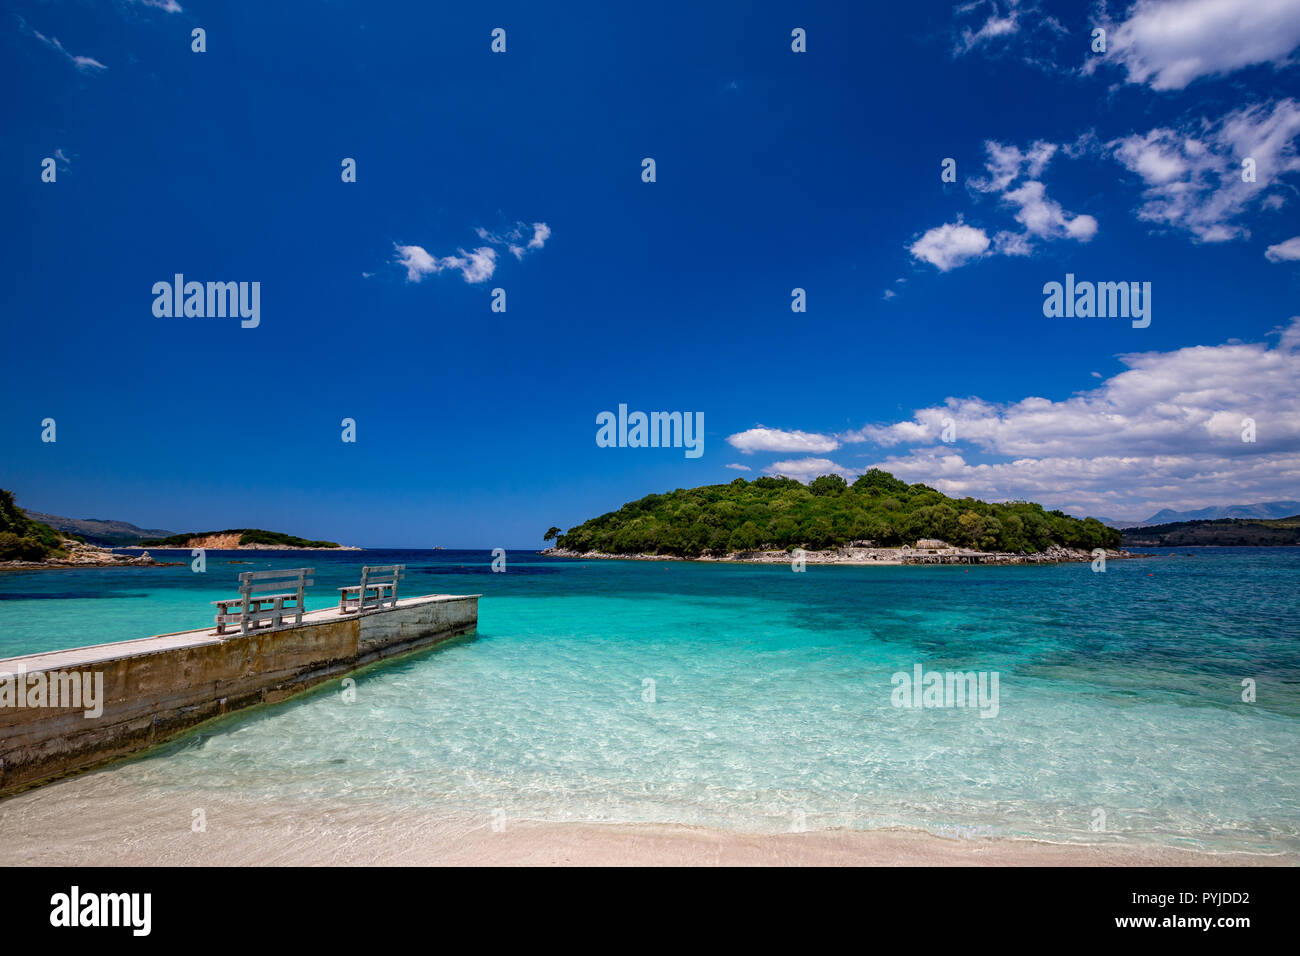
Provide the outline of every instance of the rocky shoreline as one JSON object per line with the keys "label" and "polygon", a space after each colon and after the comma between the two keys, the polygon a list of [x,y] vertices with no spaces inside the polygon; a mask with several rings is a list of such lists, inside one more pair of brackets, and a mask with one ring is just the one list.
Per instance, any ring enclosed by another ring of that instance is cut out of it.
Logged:
{"label": "rocky shoreline", "polygon": [[[988,565],[1089,563],[1096,559],[1092,551],[1053,546],[1040,553],[985,552],[949,546],[930,548],[899,547],[891,548],[845,546],[837,549],[818,551],[801,551],[806,564],[871,565],[891,566],[914,565]],[[611,554],[600,552],[578,552],[560,548],[549,548],[538,553],[546,556],[597,560],[687,561],[725,563],[790,564],[797,558],[794,552],[775,550],[732,552],[724,556],[702,556],[690,558],[656,554]],[[1106,560],[1119,560],[1146,556],[1121,550],[1099,549],[1104,551]]]}
{"label": "rocky shoreline", "polygon": [[145,551],[138,555],[119,554],[109,549],[65,538],[61,543],[64,556],[49,558],[43,561],[0,561],[0,571],[18,571],[52,569],[165,566],[181,562],[158,562]]}

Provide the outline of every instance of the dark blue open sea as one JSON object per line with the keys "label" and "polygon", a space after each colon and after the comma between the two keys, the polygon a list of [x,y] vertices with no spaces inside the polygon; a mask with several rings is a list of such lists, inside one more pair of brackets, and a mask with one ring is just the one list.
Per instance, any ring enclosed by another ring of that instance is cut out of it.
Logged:
{"label": "dark blue open sea", "polygon": [[[156,790],[192,789],[284,800],[370,801],[554,821],[670,822],[768,832],[805,822],[809,828],[914,827],[942,834],[986,834],[1084,842],[1145,842],[1209,849],[1300,850],[1300,549],[1154,549],[1155,558],[1111,562],[1103,575],[1086,564],[1033,567],[790,567],[670,562],[581,562],[511,552],[505,573],[491,573],[488,551],[209,552],[206,574],[191,572],[188,552],[153,552],[176,568],[51,571],[0,575],[0,657],[209,625],[212,599],[230,595],[238,571],[311,565],[317,570],[311,609],[336,603],[335,587],[357,581],[361,563],[406,563],[404,594],[482,593],[478,636],[362,672],[353,704],[343,702],[337,681],[288,702],[233,716],[102,772]],[[893,674],[936,670],[998,674],[998,708],[895,707]],[[1255,702],[1243,702],[1243,681],[1254,681]]]}

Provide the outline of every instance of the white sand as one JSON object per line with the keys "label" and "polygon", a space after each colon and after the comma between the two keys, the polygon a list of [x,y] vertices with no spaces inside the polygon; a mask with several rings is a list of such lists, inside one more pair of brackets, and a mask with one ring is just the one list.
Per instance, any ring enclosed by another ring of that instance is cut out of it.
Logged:
{"label": "white sand", "polygon": [[[673,825],[506,822],[504,831],[494,832],[490,816],[419,811],[405,813],[373,806],[303,801],[259,802],[209,794],[133,789],[111,773],[91,773],[0,800],[0,865],[713,865],[1300,865],[1300,855],[1215,854],[1121,844],[1067,845],[1008,839],[948,839],[912,831],[818,831],[761,835]],[[206,832],[194,832],[195,809],[204,810]]]}

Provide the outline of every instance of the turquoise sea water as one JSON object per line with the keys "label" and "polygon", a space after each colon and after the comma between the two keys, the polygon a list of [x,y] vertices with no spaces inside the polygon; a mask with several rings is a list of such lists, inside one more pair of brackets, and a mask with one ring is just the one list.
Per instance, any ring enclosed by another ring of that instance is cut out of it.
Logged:
{"label": "turquoise sea water", "polygon": [[[487,552],[209,553],[206,575],[178,568],[57,571],[0,575],[0,657],[204,626],[240,570],[315,565],[314,608],[335,604],[334,587],[357,580],[361,563],[405,562],[409,569],[403,593],[482,593],[478,636],[364,671],[357,679],[355,704],[345,702],[335,681],[295,700],[228,718],[104,772],[159,790],[193,789],[278,800],[349,800],[552,821],[671,822],[758,831],[906,826],[950,836],[1002,835],[1085,842],[1136,841],[1212,849],[1299,850],[1300,840],[1300,549],[1156,549],[1156,558],[1110,562],[1104,575],[1087,566],[808,568],[668,562],[579,562],[512,552],[504,574],[490,573]],[[927,670],[998,672],[1000,709],[992,719],[973,708],[895,708],[890,677],[919,663]],[[1242,680],[1256,681],[1256,703],[1242,702]]]}

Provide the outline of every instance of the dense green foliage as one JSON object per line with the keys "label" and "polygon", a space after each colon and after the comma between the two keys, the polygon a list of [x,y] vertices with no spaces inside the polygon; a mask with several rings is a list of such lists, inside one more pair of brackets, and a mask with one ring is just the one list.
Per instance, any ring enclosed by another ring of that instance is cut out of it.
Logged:
{"label": "dense green foliage", "polygon": [[1124,545],[1145,546],[1277,546],[1300,545],[1300,516],[1277,519],[1228,519],[1196,520],[1137,528],[1126,529],[1123,533]]}
{"label": "dense green foliage", "polygon": [[61,539],[67,537],[47,525],[29,518],[16,506],[12,492],[0,488],[0,560],[41,561],[59,551]]}
{"label": "dense green foliage", "polygon": [[622,554],[653,553],[688,556],[760,549],[827,549],[866,539],[881,547],[908,545],[926,537],[981,550],[1036,553],[1054,544],[1084,549],[1119,547],[1121,533],[1091,518],[1083,521],[1029,502],[990,504],[970,498],[953,499],[923,484],[910,485],[874,468],[849,485],[840,476],[820,476],[806,486],[790,478],[766,477],[650,495],[570,529],[556,542],[564,549]]}
{"label": "dense green foliage", "polygon": [[243,546],[252,544],[279,545],[295,548],[336,548],[340,547],[336,542],[310,540],[282,533],[258,529],[229,529],[221,531],[213,531],[175,534],[167,537],[143,541],[142,546],[163,547],[185,547],[190,539],[212,535],[221,535],[240,534],[239,544]]}

